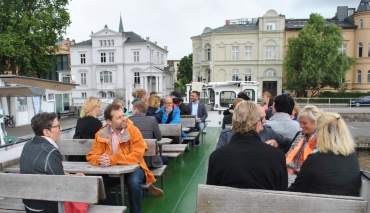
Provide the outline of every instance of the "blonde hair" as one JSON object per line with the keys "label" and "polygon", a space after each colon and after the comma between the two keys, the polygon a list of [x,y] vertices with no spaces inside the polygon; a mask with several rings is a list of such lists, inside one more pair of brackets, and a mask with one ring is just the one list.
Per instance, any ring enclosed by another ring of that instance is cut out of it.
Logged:
{"label": "blonde hair", "polygon": [[245,99],[239,98],[235,98],[233,101],[233,108],[235,108],[237,104],[244,100]]}
{"label": "blonde hair", "polygon": [[355,152],[356,145],[348,128],[343,119],[338,113],[329,112],[325,112],[318,120],[317,129],[318,129],[317,136],[317,146],[320,152],[327,153],[332,152],[336,155],[342,155],[347,156]]}
{"label": "blonde hair", "polygon": [[82,118],[89,116],[97,116],[94,113],[94,108],[97,107],[101,107],[102,105],[102,103],[100,99],[91,96],[86,99],[82,107],[81,113],[80,116]]}
{"label": "blonde hair", "polygon": [[137,89],[133,91],[131,92],[133,93],[131,93],[134,98],[140,98],[140,99],[145,95],[147,94],[146,90],[141,88],[140,88],[138,89]]}
{"label": "blonde hair", "polygon": [[234,112],[232,118],[232,130],[239,133],[244,133],[249,131],[252,130],[258,121],[260,121],[260,113],[256,103],[255,103],[251,101],[246,101],[242,100],[244,101],[239,102],[234,109]]}
{"label": "blonde hair", "polygon": [[160,97],[156,95],[153,95],[149,97],[148,102],[148,107],[157,108],[159,108],[161,99]]}
{"label": "blonde hair", "polygon": [[270,95],[272,94],[267,91],[266,91],[262,93],[262,97],[265,96],[268,98],[271,98],[272,95]]}
{"label": "blonde hair", "polygon": [[298,121],[300,117],[304,116],[308,118],[313,122],[314,122],[315,126],[317,126],[317,121],[321,115],[322,115],[323,111],[319,109],[315,106],[311,105],[307,105],[299,112],[298,117]]}

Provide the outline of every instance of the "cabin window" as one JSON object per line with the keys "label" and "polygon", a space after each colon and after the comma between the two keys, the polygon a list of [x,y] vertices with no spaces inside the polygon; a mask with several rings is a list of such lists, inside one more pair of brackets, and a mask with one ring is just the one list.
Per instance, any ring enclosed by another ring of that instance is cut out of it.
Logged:
{"label": "cabin window", "polygon": [[249,98],[253,101],[255,100],[255,90],[251,89],[245,89],[243,92],[247,94]]}
{"label": "cabin window", "polygon": [[221,92],[220,93],[220,107],[230,107],[232,105],[233,101],[236,97],[236,93],[232,91],[223,91]]}

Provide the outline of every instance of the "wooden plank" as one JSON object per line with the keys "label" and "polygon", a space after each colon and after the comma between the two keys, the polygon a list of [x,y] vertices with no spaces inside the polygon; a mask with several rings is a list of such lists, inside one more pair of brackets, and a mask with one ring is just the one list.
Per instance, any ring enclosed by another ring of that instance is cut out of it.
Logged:
{"label": "wooden plank", "polygon": [[163,152],[184,152],[187,146],[187,144],[165,144],[167,145],[163,145],[162,148]]}
{"label": "wooden plank", "polygon": [[188,132],[190,133],[186,133],[188,137],[197,137],[199,134],[199,132]]}
{"label": "wooden plank", "polygon": [[162,135],[162,137],[171,136],[181,136],[182,129],[182,125],[180,124],[158,124],[160,130]]}
{"label": "wooden plank", "polygon": [[152,172],[155,177],[158,177],[162,176],[167,167],[167,165],[164,165],[160,168],[153,168],[149,170]]}
{"label": "wooden plank", "polygon": [[2,198],[4,199],[0,199],[0,209],[2,213],[4,209],[8,210],[25,211],[24,205],[22,201],[22,199],[18,198]]}
{"label": "wooden plank", "polygon": [[158,145],[170,144],[173,140],[174,139],[168,138],[162,138],[162,140],[158,141],[157,140]]}
{"label": "wooden plank", "polygon": [[144,139],[147,145],[147,149],[148,148],[144,154],[144,156],[155,156],[158,152],[157,140],[155,139]]}
{"label": "wooden plank", "polygon": [[104,212],[115,213],[122,213],[126,211],[127,209],[127,207],[125,206],[116,206],[98,205],[89,205],[88,212],[89,213],[100,213]]}
{"label": "wooden plank", "polygon": [[185,127],[194,128],[196,125],[196,121],[195,117],[185,118],[187,117],[181,117],[180,120],[180,122],[184,128]]}
{"label": "wooden plank", "polygon": [[[309,213],[316,212],[366,212],[367,208],[367,202],[361,198],[357,197],[343,196],[324,195],[305,193],[301,193],[281,191],[247,189],[240,189],[228,187],[215,186],[199,184],[198,187],[197,197],[196,212],[200,213],[205,212],[305,212]],[[281,200],[289,201],[289,205],[285,202]]]}
{"label": "wooden plank", "polygon": [[57,175],[47,175],[25,174],[0,173],[0,197],[32,199],[54,201],[68,201],[92,203],[98,203],[99,184],[99,180],[102,177],[92,176]]}
{"label": "wooden plank", "polygon": [[59,148],[61,155],[86,155],[91,149],[94,139],[61,139],[57,144]]}
{"label": "wooden plank", "polygon": [[163,156],[171,158],[175,158],[181,155],[182,152],[166,152],[162,153],[162,157]]}

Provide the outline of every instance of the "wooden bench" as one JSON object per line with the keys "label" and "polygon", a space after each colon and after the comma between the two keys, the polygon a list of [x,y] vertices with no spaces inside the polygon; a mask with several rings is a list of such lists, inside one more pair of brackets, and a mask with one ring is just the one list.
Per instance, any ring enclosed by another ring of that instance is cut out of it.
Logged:
{"label": "wooden bench", "polygon": [[[195,116],[182,115],[180,118],[180,122],[184,128],[185,127],[190,128],[190,130],[195,129],[196,125],[196,120]],[[182,138],[183,140],[187,140],[191,141],[193,146],[195,145],[195,141],[198,136],[199,136],[199,132],[197,131],[190,131],[186,133],[188,137],[189,138]]]}
{"label": "wooden bench", "polygon": [[74,116],[74,111],[66,110],[64,111],[59,111],[57,114],[58,119],[61,119],[63,117]]}
{"label": "wooden bench", "polygon": [[[182,129],[182,125],[180,124],[158,124],[160,130],[162,135],[162,137],[179,137],[181,140]],[[186,144],[167,144],[162,146],[162,151],[163,151],[162,155],[164,156],[171,157],[177,157],[186,150],[187,146]]]}
{"label": "wooden bench", "polygon": [[[21,199],[28,199],[63,202],[65,201],[76,202],[82,202],[92,204],[98,203],[99,199],[105,199],[104,185],[101,177],[95,176],[56,175],[23,174],[4,173],[0,173],[0,197],[6,198],[1,200],[0,201],[0,212],[25,212],[23,203]],[[96,213],[101,212],[107,212],[120,213],[126,211],[127,207],[123,206],[112,206],[90,205],[89,206],[88,212]]]}
{"label": "wooden bench", "polygon": [[316,212],[341,212],[345,213],[354,212],[370,212],[368,204],[370,201],[370,174],[366,172],[362,172],[362,184],[360,197],[344,196],[340,196],[320,194],[305,193],[282,191],[263,190],[251,189],[241,189],[229,187],[216,186],[200,184],[198,185],[196,209],[196,213],[209,212],[305,212],[309,213]]}
{"label": "wooden bench", "polygon": [[[157,140],[155,139],[144,139],[147,144],[148,149],[144,154],[144,156],[154,156],[158,154],[158,149]],[[156,178],[160,177],[161,181],[161,187],[163,190],[164,186],[164,180],[163,175],[167,166],[168,165],[164,165],[160,168],[150,168],[151,171]],[[147,188],[151,185],[149,184],[145,185],[142,186],[145,188]]]}

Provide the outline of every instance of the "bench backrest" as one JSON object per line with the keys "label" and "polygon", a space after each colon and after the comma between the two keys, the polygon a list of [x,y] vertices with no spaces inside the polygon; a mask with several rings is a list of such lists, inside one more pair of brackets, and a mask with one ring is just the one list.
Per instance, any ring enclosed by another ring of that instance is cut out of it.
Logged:
{"label": "bench backrest", "polygon": [[147,150],[144,154],[144,156],[155,156],[158,152],[158,150],[157,139],[144,139],[147,145]]}
{"label": "bench backrest", "polygon": [[181,136],[182,130],[182,125],[180,124],[158,124],[160,130],[162,135],[162,137],[171,136]]}
{"label": "bench backrest", "polygon": [[194,117],[181,117],[180,120],[181,125],[182,123],[182,127],[186,127],[193,128],[196,126],[196,118]]}
{"label": "bench backrest", "polygon": [[301,193],[282,191],[261,190],[251,189],[243,189],[199,184],[198,186],[196,210],[197,213],[206,212],[367,212],[367,201],[360,197],[324,195],[320,194]]}
{"label": "bench backrest", "polygon": [[50,175],[28,174],[0,173],[0,197],[30,199],[52,201],[71,201],[76,202],[97,203],[99,199],[105,199],[104,186],[101,177],[95,176],[86,176],[64,175]]}

